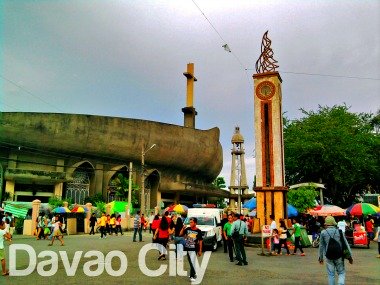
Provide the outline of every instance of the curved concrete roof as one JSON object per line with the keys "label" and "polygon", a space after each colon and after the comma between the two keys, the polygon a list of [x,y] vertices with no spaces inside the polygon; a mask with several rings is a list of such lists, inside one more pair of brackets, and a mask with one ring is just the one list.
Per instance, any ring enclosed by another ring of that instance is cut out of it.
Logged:
{"label": "curved concrete roof", "polygon": [[223,162],[222,147],[219,141],[220,132],[218,128],[213,128],[209,130],[199,130],[175,125],[143,120],[113,117],[73,114],[43,113],[3,112],[0,116],[0,141],[16,145],[33,147],[58,152],[84,156],[106,157],[125,160],[126,162],[133,161],[141,161],[141,152],[143,143],[149,147],[153,144],[158,145],[146,154],[145,159],[149,165],[159,165],[192,173],[211,179],[215,179],[221,170]]}

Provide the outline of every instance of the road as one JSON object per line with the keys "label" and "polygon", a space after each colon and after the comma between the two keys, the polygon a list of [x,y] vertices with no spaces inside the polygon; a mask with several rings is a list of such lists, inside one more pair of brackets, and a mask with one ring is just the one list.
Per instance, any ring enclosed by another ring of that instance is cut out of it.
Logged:
{"label": "road", "polygon": [[[0,277],[0,284],[11,285],[24,285],[28,284],[49,285],[82,284],[87,285],[122,284],[190,284],[188,277],[184,276],[178,276],[177,272],[181,273],[182,266],[188,271],[187,260],[175,262],[175,259],[162,261],[157,260],[158,254],[156,250],[147,251],[145,258],[138,258],[142,248],[147,247],[151,237],[148,233],[144,233],[143,242],[132,242],[132,235],[129,231],[122,236],[109,236],[105,239],[100,239],[98,235],[92,236],[86,235],[64,236],[65,246],[61,247],[58,241],[51,247],[47,246],[48,241],[41,240],[37,241],[34,237],[15,236],[13,242],[13,249],[9,257],[10,248],[6,245],[6,255],[8,267],[12,256],[18,271],[31,267],[32,272],[25,276],[14,276]],[[201,284],[327,284],[327,278],[325,266],[318,263],[317,249],[311,248],[305,248],[306,256],[260,256],[261,248],[247,247],[246,250],[249,264],[245,266],[237,266],[229,261],[228,257],[220,247],[217,252],[209,253],[210,257]],[[354,264],[350,265],[346,261],[346,284],[380,284],[380,260],[377,256],[377,243],[372,243],[370,249],[360,248],[353,248]],[[166,271],[155,273],[160,276],[152,277],[144,275],[144,263],[149,270],[157,270],[163,265],[167,265]],[[43,262],[49,263],[50,257],[38,257],[39,254],[54,255],[58,256],[58,261],[56,270],[51,264],[44,266]],[[98,258],[93,255],[93,250],[101,252],[104,260]],[[31,262],[34,253],[37,257],[37,265]],[[33,251],[30,256],[22,247]],[[51,276],[41,276],[41,273],[49,275],[49,269]],[[170,251],[170,255],[174,257],[174,251]],[[76,271],[74,270],[76,261],[78,265]],[[95,266],[89,263],[95,260]],[[98,276],[89,277],[91,273]],[[69,266],[73,265],[71,272]],[[66,254],[68,258],[65,264]],[[91,256],[85,258],[86,254]],[[122,276],[111,276],[117,274]],[[117,255],[121,255],[121,259]],[[71,274],[75,276],[67,276]]]}

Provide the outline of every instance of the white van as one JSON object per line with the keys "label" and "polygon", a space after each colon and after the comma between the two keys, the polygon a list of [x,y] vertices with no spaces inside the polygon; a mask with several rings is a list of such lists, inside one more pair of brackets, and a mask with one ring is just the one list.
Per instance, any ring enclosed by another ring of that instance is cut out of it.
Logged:
{"label": "white van", "polygon": [[189,223],[189,218],[193,217],[197,218],[197,227],[202,231],[203,241],[203,245],[205,249],[209,247],[212,251],[216,251],[218,247],[222,242],[222,237],[221,218],[223,213],[223,209],[211,208],[188,208],[187,219],[184,221],[187,226]]}

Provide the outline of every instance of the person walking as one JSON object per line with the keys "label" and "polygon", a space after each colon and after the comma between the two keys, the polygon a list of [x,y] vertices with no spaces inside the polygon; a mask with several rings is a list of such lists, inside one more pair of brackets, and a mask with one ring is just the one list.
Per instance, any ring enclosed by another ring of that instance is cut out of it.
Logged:
{"label": "person walking", "polygon": [[280,237],[280,243],[279,248],[277,254],[282,254],[281,252],[282,244],[284,247],[285,250],[286,248],[287,253],[286,255],[290,256],[290,252],[287,243],[287,228],[284,220],[282,218],[280,221],[279,233]]}
{"label": "person walking", "polygon": [[184,250],[187,251],[187,257],[190,267],[190,275],[189,277],[191,282],[195,282],[197,278],[195,267],[195,263],[196,255],[201,256],[202,254],[203,239],[201,230],[197,226],[197,218],[191,217],[189,220],[189,227],[184,226],[181,231],[180,235],[184,237]]}
{"label": "person walking", "polygon": [[[169,238],[169,224],[166,218],[164,217],[162,217],[158,227],[155,232],[154,240],[158,240],[158,243],[162,245],[164,248],[165,249],[167,245]],[[158,258],[158,260],[166,260],[166,256],[163,249]]]}
{"label": "person walking", "polygon": [[137,211],[137,212],[134,218],[134,227],[133,242],[137,242],[136,241],[137,232],[139,235],[139,242],[143,241],[142,240],[142,227],[141,222],[140,211]]}
{"label": "person walking", "polygon": [[380,258],[380,225],[377,229],[376,236],[375,234],[374,241],[377,241],[378,245],[378,254],[377,258]]}
{"label": "person walking", "polygon": [[231,235],[234,241],[234,243],[236,251],[237,259],[238,263],[236,265],[242,266],[244,263],[244,265],[248,265],[248,263],[246,259],[246,255],[244,247],[244,243],[247,238],[248,230],[245,222],[240,219],[242,215],[237,213],[235,215],[236,220],[233,223],[231,227]]}
{"label": "person walking", "polygon": [[89,221],[90,227],[91,229],[89,235],[93,234],[94,236],[95,234],[95,226],[97,222],[97,217],[96,219],[95,213],[93,213],[90,218]]}
{"label": "person walking", "polygon": [[230,262],[233,262],[234,260],[234,244],[231,235],[231,229],[233,222],[233,218],[232,214],[229,214],[228,217],[228,222],[226,223],[225,224],[223,228],[223,235],[225,240],[227,244],[228,251]]}
{"label": "person walking", "polygon": [[122,221],[121,215],[118,215],[115,222],[116,226],[115,229],[115,233],[117,237],[119,230],[120,232],[120,234],[123,235],[121,224],[121,220]]}
{"label": "person walking", "polygon": [[292,225],[293,230],[292,234],[294,234],[295,243],[294,252],[293,251],[292,255],[295,255],[297,251],[298,247],[300,249],[301,253],[300,255],[303,256],[305,256],[305,254],[302,248],[302,246],[300,242],[301,238],[301,225],[299,224],[297,219],[293,219],[293,227]]}
{"label": "person walking", "polygon": [[[341,285],[345,284],[345,268],[344,259],[342,253],[344,247],[349,250],[350,255],[349,262],[351,264],[353,263],[352,254],[351,250],[347,241],[345,237],[342,233],[336,226],[337,224],[333,216],[327,216],[325,220],[325,225],[326,229],[321,232],[319,250],[319,263],[322,264],[326,261],[326,266],[328,277],[328,285],[335,285],[335,270],[338,275],[338,284]],[[336,259],[332,259],[330,251],[331,251],[333,247],[328,245],[333,238],[341,247],[336,250],[340,251],[336,253],[341,256]],[[328,255],[330,258],[329,260]]]}
{"label": "person walking", "polygon": [[107,235],[106,231],[106,227],[107,219],[106,214],[103,212],[101,217],[99,221],[98,222],[99,226],[100,224],[100,230],[101,234],[100,238],[104,238],[105,239]]}
{"label": "person walking", "polygon": [[153,212],[152,210],[148,219],[149,223],[149,233],[152,233],[153,231],[153,235],[155,232],[154,230],[152,230],[152,224],[155,217],[154,213]]}
{"label": "person walking", "polygon": [[225,236],[224,233],[224,227],[226,223],[227,225],[228,221],[228,217],[226,213],[223,213],[221,222],[222,236],[224,251],[224,253],[227,253],[228,252],[227,248],[228,250],[228,241]]}
{"label": "person walking", "polygon": [[64,246],[64,242],[62,236],[61,230],[60,229],[62,224],[60,220],[56,217],[54,225],[53,234],[52,238],[51,243],[48,244],[48,246],[52,246],[54,243],[56,237],[61,243],[61,246]]}

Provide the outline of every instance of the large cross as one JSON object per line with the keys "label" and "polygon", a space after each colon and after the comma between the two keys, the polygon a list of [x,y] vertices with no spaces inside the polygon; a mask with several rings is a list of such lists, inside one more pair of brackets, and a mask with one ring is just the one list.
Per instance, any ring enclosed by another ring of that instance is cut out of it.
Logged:
{"label": "large cross", "polygon": [[187,66],[187,71],[182,74],[187,78],[187,92],[186,103],[186,107],[193,107],[193,97],[194,81],[198,81],[197,80],[194,76],[194,63],[188,63]]}

